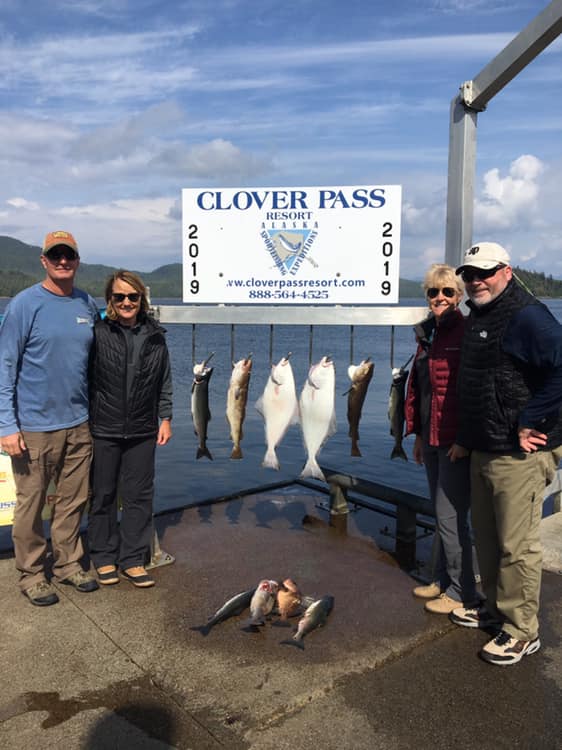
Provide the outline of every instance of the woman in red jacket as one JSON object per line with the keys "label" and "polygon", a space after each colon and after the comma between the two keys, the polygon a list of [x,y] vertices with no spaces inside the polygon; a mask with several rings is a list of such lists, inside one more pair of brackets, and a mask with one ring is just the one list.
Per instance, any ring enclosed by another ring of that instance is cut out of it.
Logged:
{"label": "woman in red jacket", "polygon": [[456,381],[460,358],[461,343],[464,331],[464,319],[458,307],[464,290],[453,268],[445,264],[433,264],[427,273],[423,285],[429,307],[429,316],[415,327],[418,346],[408,385],[406,401],[406,434],[416,434],[413,452],[414,461],[426,469],[431,499],[435,509],[437,533],[441,548],[439,580],[413,589],[416,596],[426,599],[425,609],[431,612],[446,614],[459,606],[459,602],[474,604],[478,600],[472,560],[472,544],[469,524],[470,494],[468,453],[463,459],[451,460],[450,453],[455,440],[457,425],[457,404]]}

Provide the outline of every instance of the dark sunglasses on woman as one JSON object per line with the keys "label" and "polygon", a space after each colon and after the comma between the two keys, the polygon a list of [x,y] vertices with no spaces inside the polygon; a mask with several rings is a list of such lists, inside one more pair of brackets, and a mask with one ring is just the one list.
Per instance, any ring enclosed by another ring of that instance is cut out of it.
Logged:
{"label": "dark sunglasses on woman", "polygon": [[123,293],[112,293],[112,299],[114,302],[121,303],[127,299],[133,303],[137,303],[141,297],[140,293],[131,293],[127,294]]}
{"label": "dark sunglasses on woman", "polygon": [[455,289],[450,287],[436,288],[427,288],[427,298],[433,299],[437,297],[440,291],[446,297],[450,299],[454,297],[457,293]]}

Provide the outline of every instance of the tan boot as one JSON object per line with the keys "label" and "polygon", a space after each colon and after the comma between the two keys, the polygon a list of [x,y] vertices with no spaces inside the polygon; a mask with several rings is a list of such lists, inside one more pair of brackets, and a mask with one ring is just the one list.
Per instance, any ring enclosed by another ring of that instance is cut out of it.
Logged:
{"label": "tan boot", "polygon": [[437,582],[433,582],[427,585],[421,585],[414,588],[412,592],[414,596],[423,599],[434,599],[440,596],[441,592],[440,586]]}
{"label": "tan boot", "polygon": [[426,602],[424,606],[425,610],[437,614],[448,614],[462,605],[462,603],[449,597],[446,593],[441,593],[439,597]]}

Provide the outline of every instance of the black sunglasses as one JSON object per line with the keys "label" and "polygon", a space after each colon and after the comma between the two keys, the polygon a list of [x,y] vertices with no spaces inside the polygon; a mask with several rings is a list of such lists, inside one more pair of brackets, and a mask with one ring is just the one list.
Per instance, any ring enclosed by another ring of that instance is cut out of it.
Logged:
{"label": "black sunglasses", "polygon": [[472,283],[475,279],[484,280],[490,278],[496,274],[498,270],[505,267],[502,263],[492,268],[487,270],[474,268],[466,269],[461,272],[461,276],[463,281],[467,283]]}
{"label": "black sunglasses", "polygon": [[427,289],[427,298],[433,299],[437,297],[440,291],[446,298],[452,298],[456,296],[457,292],[454,288],[450,287],[444,287],[440,289],[432,287]]}
{"label": "black sunglasses", "polygon": [[63,256],[66,260],[73,261],[77,260],[79,256],[77,252],[73,249],[69,247],[63,246],[59,246],[51,249],[44,254],[50,260],[55,262],[60,261]]}
{"label": "black sunglasses", "polygon": [[133,303],[137,303],[141,297],[140,293],[134,292],[136,293],[131,293],[127,294],[123,293],[112,293],[112,298],[114,302],[121,303],[127,299]]}

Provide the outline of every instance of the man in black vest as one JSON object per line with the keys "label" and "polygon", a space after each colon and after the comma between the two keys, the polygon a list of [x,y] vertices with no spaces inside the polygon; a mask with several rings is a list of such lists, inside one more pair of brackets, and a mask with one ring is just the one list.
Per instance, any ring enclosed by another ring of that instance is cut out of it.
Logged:
{"label": "man in black vest", "polygon": [[485,605],[472,609],[459,607],[449,615],[456,625],[475,628],[497,628],[497,635],[481,649],[480,656],[489,663],[501,665],[512,664],[539,650],[538,617],[542,562],[540,524],[545,487],[552,481],[562,456],[562,327],[543,304],[515,281],[507,251],[495,242],[481,242],[467,250],[463,263],[457,270],[465,283],[470,311],[463,343],[458,383],[459,395],[459,431],[451,460],[471,452],[471,487],[472,519],[483,590],[486,597]]}

